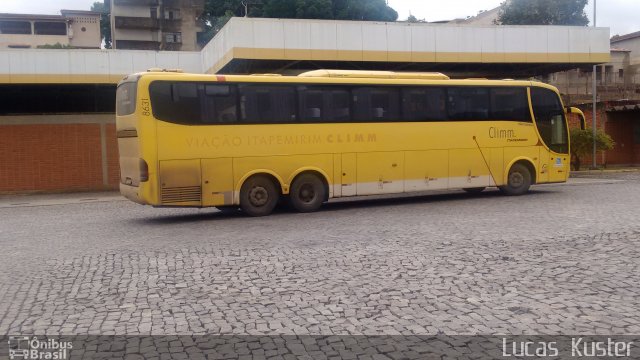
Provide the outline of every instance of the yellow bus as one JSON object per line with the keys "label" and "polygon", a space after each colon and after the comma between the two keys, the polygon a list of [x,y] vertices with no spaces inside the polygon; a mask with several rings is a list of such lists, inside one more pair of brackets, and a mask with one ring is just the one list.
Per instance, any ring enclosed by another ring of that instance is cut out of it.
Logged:
{"label": "yellow bus", "polygon": [[506,195],[520,195],[527,192],[532,184],[564,182],[568,179],[570,158],[566,113],[573,112],[585,117],[575,108],[564,108],[556,88],[542,83],[529,81],[471,79],[453,80],[439,73],[400,73],[381,71],[314,70],[295,76],[263,75],[218,75],[184,74],[178,71],[151,70],[125,77],[117,87],[117,132],[121,173],[120,192],[131,201],[158,207],[197,207],[240,208],[250,216],[268,215],[280,201],[288,201],[293,209],[302,212],[316,211],[328,199],[353,196],[459,189],[476,192],[495,185]]}

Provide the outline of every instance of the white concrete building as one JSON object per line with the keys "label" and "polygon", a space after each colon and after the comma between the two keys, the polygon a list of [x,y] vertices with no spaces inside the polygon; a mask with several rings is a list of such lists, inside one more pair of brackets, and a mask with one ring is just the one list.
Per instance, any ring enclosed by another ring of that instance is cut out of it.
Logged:
{"label": "white concrete building", "polygon": [[187,51],[196,51],[200,50],[197,40],[197,34],[203,30],[199,18],[204,8],[204,0],[111,0],[111,17],[112,43],[114,49]]}
{"label": "white concrete building", "polygon": [[24,49],[57,44],[64,47],[85,48],[100,48],[101,43],[100,24],[100,14],[96,12],[75,10],[61,10],[61,15],[13,14],[0,14],[0,48],[17,48]]}

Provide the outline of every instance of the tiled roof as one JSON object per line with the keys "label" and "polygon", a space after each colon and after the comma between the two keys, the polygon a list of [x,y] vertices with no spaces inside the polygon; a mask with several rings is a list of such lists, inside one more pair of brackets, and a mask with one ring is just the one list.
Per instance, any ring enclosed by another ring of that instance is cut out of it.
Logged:
{"label": "tiled roof", "polygon": [[618,105],[610,107],[610,108],[606,110],[612,112],[631,111],[635,111],[640,110],[640,102],[636,104]]}
{"label": "tiled roof", "polygon": [[611,43],[613,43],[625,40],[632,39],[638,37],[640,37],[640,31],[635,32],[624,35],[616,35],[611,38]]}
{"label": "tiled roof", "polygon": [[4,13],[0,13],[0,19],[40,19],[45,20],[43,19],[50,20],[63,20],[64,18],[60,15],[33,14],[26,14]]}

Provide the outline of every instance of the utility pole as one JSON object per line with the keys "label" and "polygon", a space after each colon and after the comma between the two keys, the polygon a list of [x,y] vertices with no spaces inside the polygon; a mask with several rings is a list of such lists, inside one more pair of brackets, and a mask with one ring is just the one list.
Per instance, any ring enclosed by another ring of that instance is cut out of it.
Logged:
{"label": "utility pole", "polygon": [[[597,163],[596,159],[597,153],[596,129],[597,123],[596,117],[597,105],[597,84],[596,79],[597,69],[598,65],[594,65],[592,74],[593,78],[593,84],[592,88],[593,98],[592,125],[593,143],[592,166],[593,170],[597,168]],[[596,0],[593,0],[593,23],[594,29],[596,26]]]}

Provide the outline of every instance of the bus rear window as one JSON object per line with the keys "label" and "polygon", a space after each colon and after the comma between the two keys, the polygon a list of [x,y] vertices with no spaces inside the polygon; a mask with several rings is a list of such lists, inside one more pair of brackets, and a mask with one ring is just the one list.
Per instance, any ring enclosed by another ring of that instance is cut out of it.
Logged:
{"label": "bus rear window", "polygon": [[117,89],[116,96],[116,113],[120,116],[127,115],[131,114],[135,112],[136,104],[136,92],[137,82],[126,82],[119,85]]}

